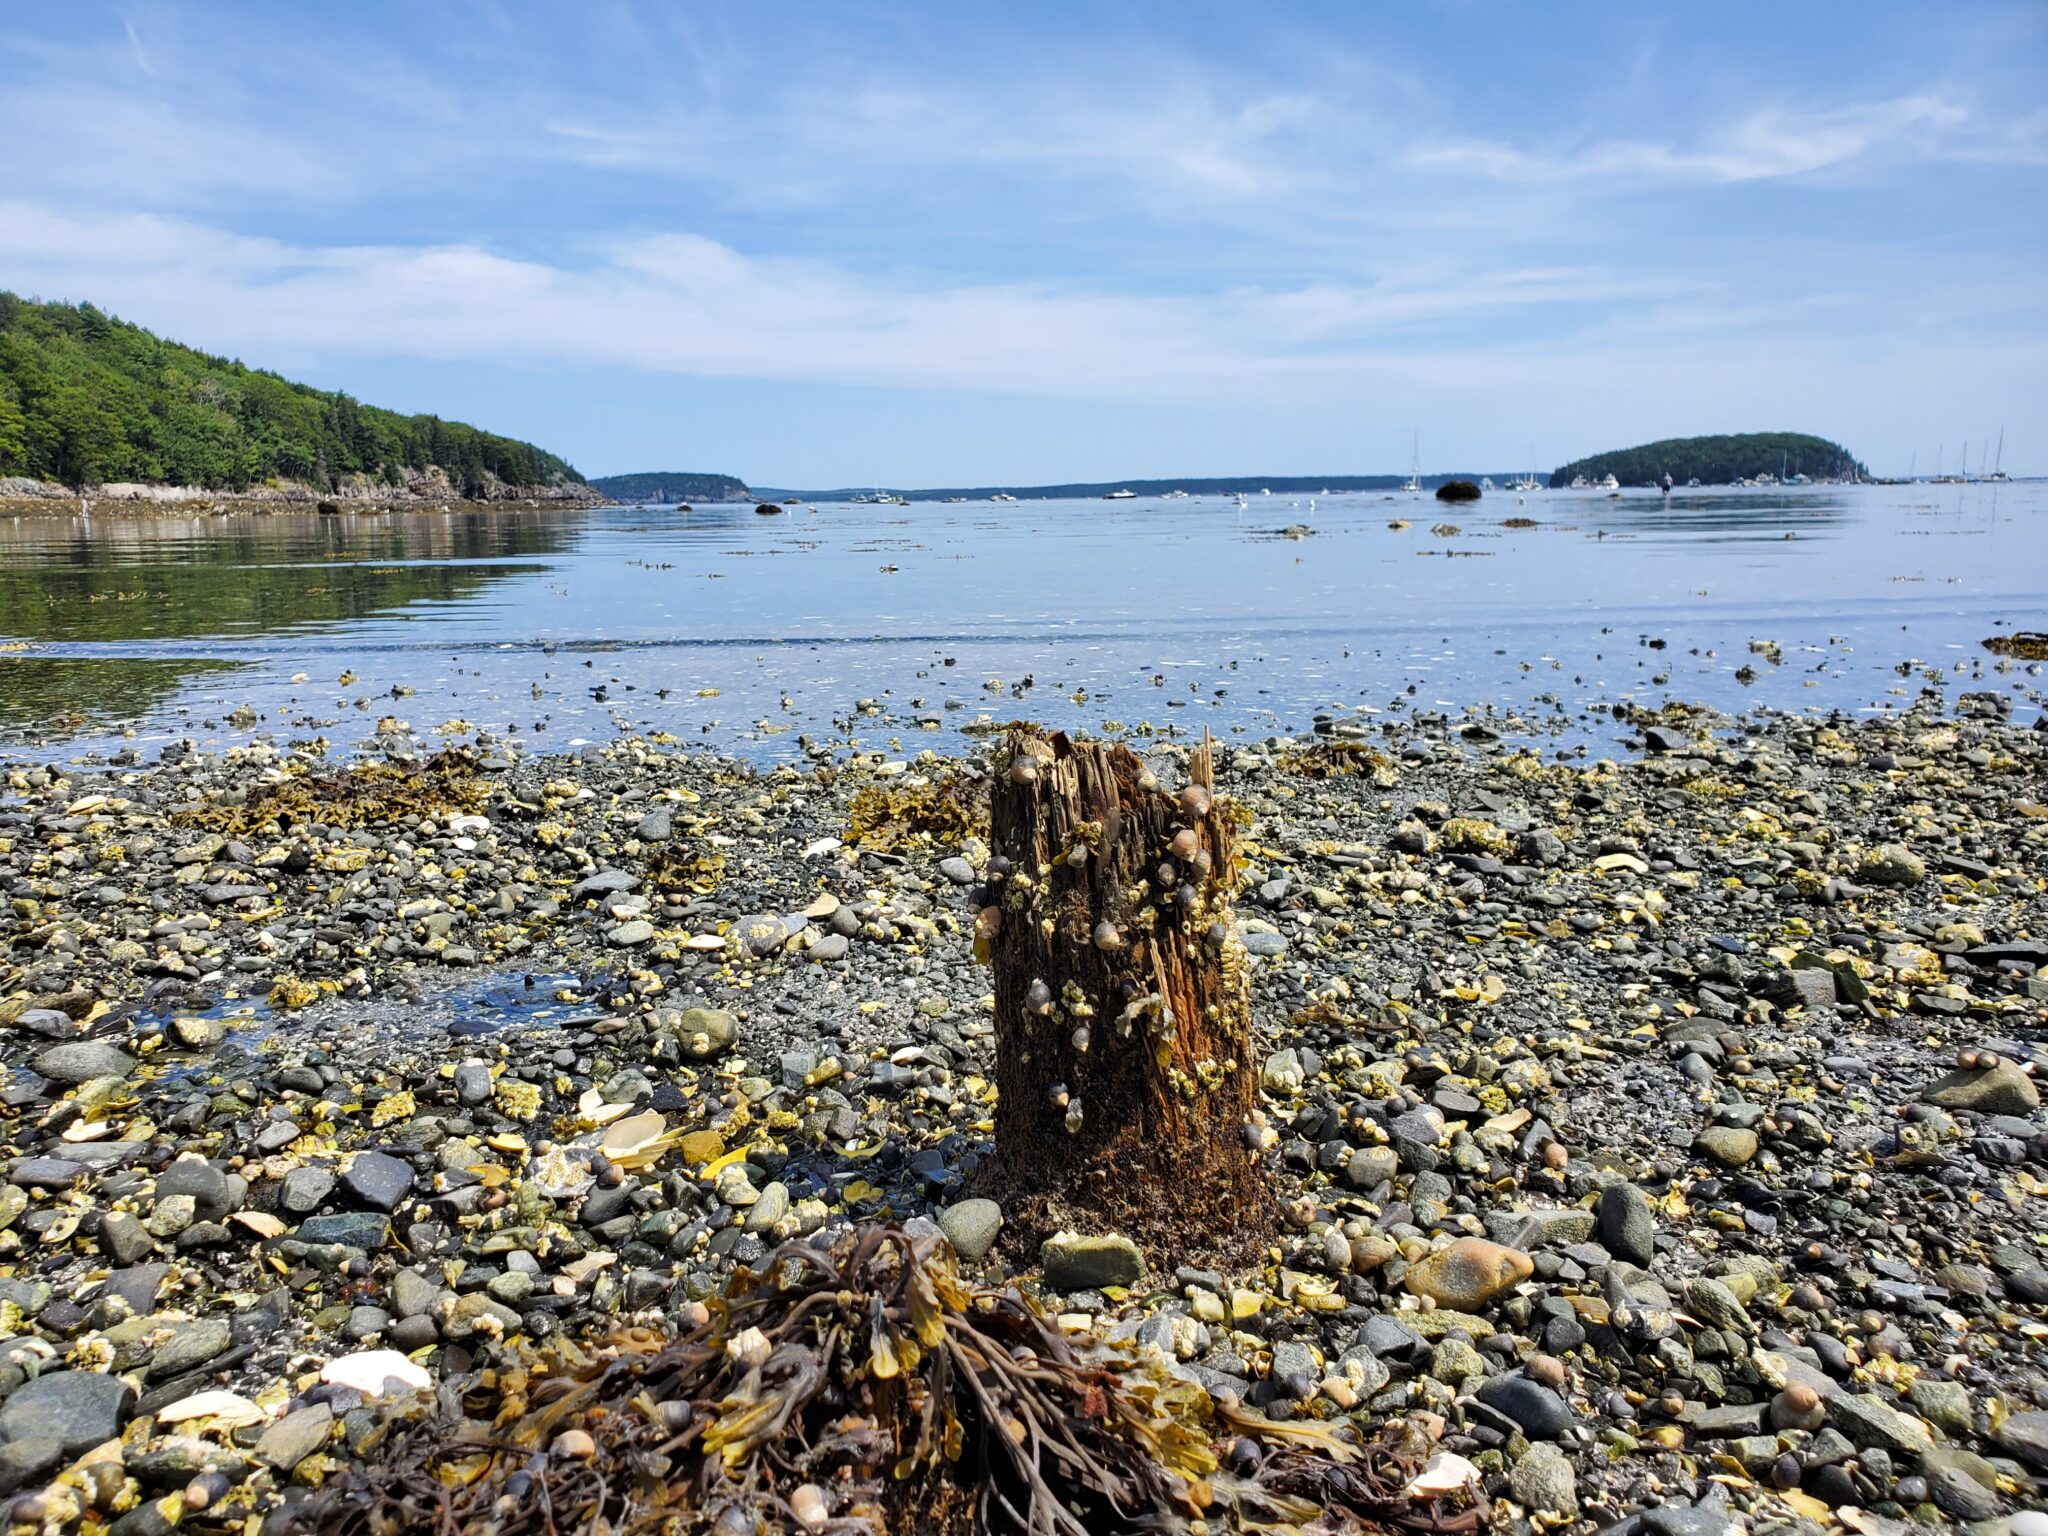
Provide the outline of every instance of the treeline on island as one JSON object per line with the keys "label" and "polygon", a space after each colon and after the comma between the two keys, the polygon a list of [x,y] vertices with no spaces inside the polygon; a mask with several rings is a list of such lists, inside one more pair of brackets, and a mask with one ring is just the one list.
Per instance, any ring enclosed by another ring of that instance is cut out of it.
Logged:
{"label": "treeline on island", "polygon": [[675,504],[680,503],[749,502],[759,499],[741,479],[728,475],[700,472],[669,471],[628,473],[594,478],[589,482],[592,489],[616,502]]}
{"label": "treeline on island", "polygon": [[430,415],[406,416],[194,350],[112,317],[92,305],[36,302],[0,290],[0,476],[22,476],[81,489],[118,482],[237,491],[284,481],[320,490],[402,488],[425,481],[466,497],[484,499],[517,491],[584,486],[569,463],[535,446]]}
{"label": "treeline on island", "polygon": [[1842,445],[1811,435],[1796,433],[1751,433],[1668,439],[1577,460],[1554,471],[1549,482],[1553,488],[1566,487],[1578,476],[1596,482],[1611,474],[1624,485],[1658,482],[1668,473],[1678,485],[1696,479],[1703,485],[1729,484],[1766,475],[1777,477],[1804,475],[1811,479],[1844,479],[1868,473]]}

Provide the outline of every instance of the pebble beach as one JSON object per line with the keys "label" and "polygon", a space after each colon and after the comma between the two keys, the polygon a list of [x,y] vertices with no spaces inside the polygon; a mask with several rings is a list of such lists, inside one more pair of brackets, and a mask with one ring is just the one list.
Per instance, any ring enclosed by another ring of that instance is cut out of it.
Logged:
{"label": "pebble beach", "polygon": [[[2035,1530],[2048,1464],[2048,1136],[2036,1076],[2048,1063],[2048,732],[1927,700],[1882,722],[1664,710],[1627,721],[1636,753],[1565,761],[1423,720],[1218,746],[1217,790],[1242,827],[1237,915],[1263,1063],[1254,1141],[1278,1184],[1282,1235],[1256,1268],[1230,1274],[1108,1234],[1018,1235],[983,1189],[993,1127],[992,996],[972,935],[989,857],[986,789],[971,753],[756,768],[652,735],[557,754],[402,743],[345,769],[316,766],[268,745],[9,768],[0,829],[8,907],[0,971],[0,1489],[16,1529],[286,1529],[436,1401],[552,1347],[597,1349],[627,1326],[673,1338],[779,1249],[886,1223],[935,1242],[978,1284],[1014,1286],[1070,1337],[1274,1421],[1392,1436],[1503,1530]],[[1168,785],[1186,773],[1184,749],[1140,746]]]}

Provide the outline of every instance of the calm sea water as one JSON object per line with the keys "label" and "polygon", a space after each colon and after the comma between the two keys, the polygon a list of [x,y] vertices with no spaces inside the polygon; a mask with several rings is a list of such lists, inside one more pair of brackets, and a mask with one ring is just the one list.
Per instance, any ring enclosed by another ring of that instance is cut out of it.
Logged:
{"label": "calm sea water", "polygon": [[2048,629],[2048,483],[1604,494],[1498,493],[1467,507],[1381,494],[1219,499],[798,507],[771,518],[744,507],[371,516],[0,521],[0,730],[16,753],[249,739],[360,741],[390,718],[458,739],[477,728],[545,749],[650,728],[766,759],[819,747],[959,748],[963,726],[1022,717],[1075,727],[1262,735],[1307,729],[1316,715],[1492,714],[1505,733],[1605,751],[1620,733],[1611,708],[1622,701],[1860,712],[1900,709],[1939,677],[1948,694],[1992,688],[2030,719],[2041,705],[2042,668],[1998,663],[1979,643],[2004,629]]}

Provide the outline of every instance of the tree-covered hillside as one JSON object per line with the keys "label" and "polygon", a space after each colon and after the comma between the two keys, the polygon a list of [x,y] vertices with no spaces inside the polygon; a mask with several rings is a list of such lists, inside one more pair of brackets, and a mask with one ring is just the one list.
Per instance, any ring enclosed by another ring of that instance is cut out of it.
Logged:
{"label": "tree-covered hillside", "polygon": [[703,503],[753,501],[758,499],[745,483],[733,476],[713,473],[671,471],[667,472],[640,472],[599,477],[590,482],[593,489],[618,502]]}
{"label": "tree-covered hillside", "polygon": [[280,479],[327,490],[362,481],[397,488],[438,468],[461,495],[483,497],[512,488],[581,486],[581,478],[567,462],[534,446],[432,416],[404,416],[169,342],[86,304],[37,303],[0,290],[0,475],[21,475],[77,487],[127,481],[236,491]]}
{"label": "tree-covered hillside", "polygon": [[1803,474],[1813,479],[1839,479],[1867,472],[1841,445],[1814,436],[1796,433],[1753,433],[1669,439],[1582,459],[1556,469],[1550,479],[1551,487],[1566,487],[1577,476],[1595,482],[1612,473],[1624,486],[1660,481],[1667,473],[1680,485],[1696,477],[1703,485],[1726,484],[1767,474],[1774,476]]}

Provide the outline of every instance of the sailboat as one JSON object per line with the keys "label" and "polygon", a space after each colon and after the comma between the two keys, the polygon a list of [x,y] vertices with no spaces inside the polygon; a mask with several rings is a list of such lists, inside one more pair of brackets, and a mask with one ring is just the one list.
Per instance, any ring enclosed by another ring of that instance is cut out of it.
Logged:
{"label": "sailboat", "polygon": [[1402,488],[1411,496],[1419,496],[1422,487],[1419,476],[1419,432],[1413,437],[1411,475]]}
{"label": "sailboat", "polygon": [[1997,449],[1992,470],[1989,474],[1981,477],[1989,481],[2002,483],[2010,479],[2002,471],[2003,426],[2001,426],[1997,442]]}

